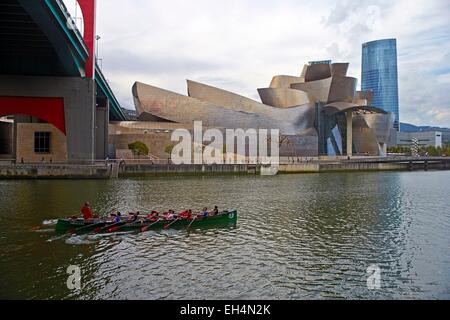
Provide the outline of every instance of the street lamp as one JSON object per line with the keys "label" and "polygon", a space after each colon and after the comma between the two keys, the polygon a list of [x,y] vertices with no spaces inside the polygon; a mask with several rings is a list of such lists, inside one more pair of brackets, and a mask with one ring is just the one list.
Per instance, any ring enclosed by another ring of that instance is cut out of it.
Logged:
{"label": "street lamp", "polygon": [[96,43],[97,41],[96,46],[96,57],[98,57],[99,45],[99,41],[101,38],[101,36],[97,35],[95,37]]}
{"label": "street lamp", "polygon": [[[102,60],[102,59],[97,58],[99,57],[99,41],[101,38],[101,36],[97,35],[95,36],[96,44],[96,61],[97,63]],[[103,67],[101,66],[100,66],[101,68]]]}

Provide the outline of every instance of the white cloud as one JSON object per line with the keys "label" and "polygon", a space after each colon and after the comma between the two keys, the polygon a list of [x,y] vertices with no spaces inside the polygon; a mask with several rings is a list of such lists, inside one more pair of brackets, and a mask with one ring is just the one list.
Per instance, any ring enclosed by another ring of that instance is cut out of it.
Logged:
{"label": "white cloud", "polygon": [[[336,61],[347,61],[351,63],[350,74],[360,79],[361,43],[382,38],[398,38],[401,114],[402,120],[420,124],[444,125],[449,127],[450,91],[448,87],[450,64],[450,25],[449,20],[450,0],[399,0],[395,1],[381,0],[306,1],[290,0],[269,1],[265,0],[232,0],[224,1],[202,0],[187,1],[179,0],[98,0],[98,33],[103,37],[100,41],[100,55],[103,59],[104,71],[119,99],[127,107],[132,107],[131,88],[134,81],[138,80],[185,94],[186,90],[185,78],[202,81],[257,99],[257,88],[267,86],[274,74],[299,74],[303,63],[312,60],[332,59]],[[448,70],[442,74],[438,70]]]}

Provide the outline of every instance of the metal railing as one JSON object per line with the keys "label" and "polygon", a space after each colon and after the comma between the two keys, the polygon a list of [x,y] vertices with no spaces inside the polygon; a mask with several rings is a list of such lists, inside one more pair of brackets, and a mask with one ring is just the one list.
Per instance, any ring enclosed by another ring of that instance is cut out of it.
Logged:
{"label": "metal railing", "polygon": [[[174,163],[169,159],[162,159],[158,158],[152,159],[118,159],[92,160],[60,161],[24,161],[13,159],[6,159],[0,159],[0,166],[40,166],[44,167],[59,166],[98,166],[96,167],[115,165],[123,166],[132,165],[173,165]],[[315,157],[282,157],[279,161],[279,165],[293,165],[300,164],[323,163],[350,162],[418,162],[422,161],[433,162],[450,162],[450,157],[413,157],[395,156],[393,157],[352,157],[349,159],[341,157],[322,159]],[[261,162],[250,161],[250,159],[246,159],[243,163],[234,163],[231,165],[262,165]],[[224,162],[225,165],[229,165],[229,163]]]}
{"label": "metal railing", "polygon": [[74,23],[71,25],[73,26],[72,30],[82,46],[83,46],[86,51],[88,51],[86,44],[84,41],[84,38],[77,26],[74,19],[71,15],[69,11],[66,6],[62,0],[55,0],[55,1],[63,14],[67,22],[70,18]]}

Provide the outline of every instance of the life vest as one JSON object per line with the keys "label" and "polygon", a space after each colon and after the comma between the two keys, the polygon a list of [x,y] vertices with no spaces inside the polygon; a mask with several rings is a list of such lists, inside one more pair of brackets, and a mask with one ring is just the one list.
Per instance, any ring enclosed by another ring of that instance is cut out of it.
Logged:
{"label": "life vest", "polygon": [[174,215],[170,213],[165,213],[164,215],[166,220],[172,220],[174,217]]}
{"label": "life vest", "polygon": [[81,210],[82,215],[83,213],[83,218],[86,220],[92,219],[93,217],[93,216],[92,212],[90,208],[85,206]]}
{"label": "life vest", "polygon": [[159,212],[155,211],[153,211],[149,214],[148,214],[146,218],[150,220],[157,219],[157,218],[159,214]]}
{"label": "life vest", "polygon": [[180,212],[180,217],[184,219],[188,219],[191,218],[191,213],[190,215],[189,211],[185,211],[181,213]]}

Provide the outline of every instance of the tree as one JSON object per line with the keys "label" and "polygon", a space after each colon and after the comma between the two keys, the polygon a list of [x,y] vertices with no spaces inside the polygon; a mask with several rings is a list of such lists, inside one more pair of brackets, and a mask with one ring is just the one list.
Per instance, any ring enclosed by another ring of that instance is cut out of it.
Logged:
{"label": "tree", "polygon": [[396,147],[392,147],[388,148],[388,153],[399,154],[411,154],[411,148],[407,147],[399,146],[394,146]]}
{"label": "tree", "polygon": [[[447,145],[443,145],[443,147],[436,147],[432,146],[424,147],[420,147],[418,150],[418,154],[422,155],[437,156],[437,157],[444,156],[450,156],[450,147]],[[388,148],[388,153],[400,154],[405,154],[410,155],[413,153],[411,148],[399,146],[395,147]]]}
{"label": "tree", "polygon": [[128,145],[129,150],[131,150],[132,151],[134,155],[138,155],[139,156],[141,155],[148,156],[150,151],[146,144],[140,141],[136,141]]}
{"label": "tree", "polygon": [[175,146],[176,145],[171,144],[169,146],[168,144],[165,148],[165,153],[169,155],[169,156],[171,155],[173,150]]}
{"label": "tree", "polygon": [[174,144],[170,144],[166,146],[164,150],[165,152],[168,156],[168,162],[170,163],[171,156],[174,148],[175,148],[175,145]]}

